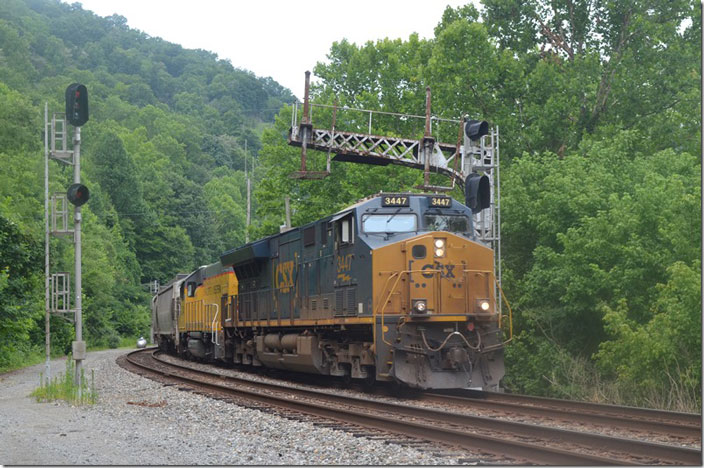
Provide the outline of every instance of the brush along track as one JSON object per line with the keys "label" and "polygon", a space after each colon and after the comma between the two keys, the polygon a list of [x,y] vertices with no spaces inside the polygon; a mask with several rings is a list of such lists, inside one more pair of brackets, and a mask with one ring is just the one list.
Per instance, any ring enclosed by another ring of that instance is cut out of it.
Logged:
{"label": "brush along track", "polygon": [[[437,443],[478,454],[492,454],[491,463],[500,462],[572,465],[649,464],[676,464],[695,465],[701,462],[701,452],[696,450],[545,427],[481,417],[458,414],[451,412],[384,402],[355,397],[347,397],[314,390],[309,390],[234,378],[196,370],[183,366],[179,367],[154,359],[152,349],[129,354],[125,361],[150,372],[159,372],[170,381],[186,382],[199,392],[237,400],[255,401],[258,406],[283,408],[286,417],[296,417],[300,414],[311,415],[331,421],[337,427],[352,432],[373,429],[375,433],[393,434],[398,443],[413,444]],[[408,442],[410,438],[427,442]]]}

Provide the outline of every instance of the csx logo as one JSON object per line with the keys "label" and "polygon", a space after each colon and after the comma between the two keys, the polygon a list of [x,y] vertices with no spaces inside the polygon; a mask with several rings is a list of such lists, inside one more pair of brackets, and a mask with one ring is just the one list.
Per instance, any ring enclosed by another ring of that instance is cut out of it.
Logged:
{"label": "csx logo", "polygon": [[279,263],[276,268],[275,275],[275,285],[278,290],[282,293],[289,293],[291,289],[294,285],[293,277],[294,267],[294,261],[286,261],[288,262]]}
{"label": "csx logo", "polygon": [[421,273],[423,277],[428,278],[432,278],[435,273],[434,271],[425,271],[428,270],[439,270],[441,278],[455,278],[454,271],[455,265],[447,264],[442,264],[438,262],[433,263],[435,264],[426,264],[422,267],[423,273]]}

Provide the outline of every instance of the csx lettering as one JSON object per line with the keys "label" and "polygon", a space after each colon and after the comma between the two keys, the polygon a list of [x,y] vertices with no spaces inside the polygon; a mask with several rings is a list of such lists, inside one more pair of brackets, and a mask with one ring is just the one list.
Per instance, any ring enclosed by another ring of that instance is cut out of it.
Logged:
{"label": "csx lettering", "polygon": [[294,262],[292,261],[286,261],[288,262],[279,263],[276,268],[275,277],[275,282],[276,288],[280,290],[281,293],[288,293],[294,284],[293,280]]}
{"label": "csx lettering", "polygon": [[433,263],[435,264],[428,264],[424,265],[421,269],[423,271],[422,276],[429,279],[432,278],[436,271],[425,271],[428,270],[439,270],[441,278],[455,278],[454,271],[455,265],[447,264],[442,264],[438,262]]}

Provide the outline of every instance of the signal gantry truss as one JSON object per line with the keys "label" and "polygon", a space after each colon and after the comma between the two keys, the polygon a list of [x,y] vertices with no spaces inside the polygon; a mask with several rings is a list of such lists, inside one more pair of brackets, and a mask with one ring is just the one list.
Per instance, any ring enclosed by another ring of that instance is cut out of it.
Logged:
{"label": "signal gantry truss", "polygon": [[[465,193],[465,202],[475,211],[474,223],[477,239],[495,249],[496,255],[500,255],[499,133],[496,127],[490,128],[487,122],[467,119],[458,120],[430,117],[430,88],[426,88],[426,116],[401,114],[317,104],[310,103],[310,72],[306,72],[306,78],[302,117],[298,124],[298,103],[294,104],[288,142],[292,146],[301,147],[301,170],[291,174],[291,178],[308,179],[320,179],[330,174],[330,155],[335,154],[331,160],[384,166],[394,164],[424,170],[424,184],[416,187],[427,192],[451,191],[457,184]],[[396,116],[403,121],[414,118],[425,119],[425,132],[421,140],[372,134],[372,114],[382,114]],[[336,128],[336,117],[339,110],[361,112],[369,114],[368,133],[343,131]],[[459,126],[458,139],[456,144],[438,142],[432,135],[431,129],[434,122],[445,121]],[[306,168],[308,148],[328,153],[327,171],[311,171]],[[313,106],[332,109],[332,128],[314,128],[310,112]],[[429,176],[432,172],[451,178],[451,187],[429,185]],[[488,187],[485,195],[475,193],[480,185],[484,189]]]}

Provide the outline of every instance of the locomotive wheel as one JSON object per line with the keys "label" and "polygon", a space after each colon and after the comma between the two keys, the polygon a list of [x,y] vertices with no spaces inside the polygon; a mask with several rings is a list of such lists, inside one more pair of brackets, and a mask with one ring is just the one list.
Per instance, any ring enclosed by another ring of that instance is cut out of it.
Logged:
{"label": "locomotive wheel", "polygon": [[376,372],[375,367],[370,366],[368,369],[367,377],[361,380],[361,384],[364,392],[371,392],[375,389],[376,383]]}
{"label": "locomotive wheel", "polygon": [[343,385],[346,387],[348,387],[350,386],[352,382],[352,378],[350,373],[348,372],[346,372],[344,376],[342,378]]}

